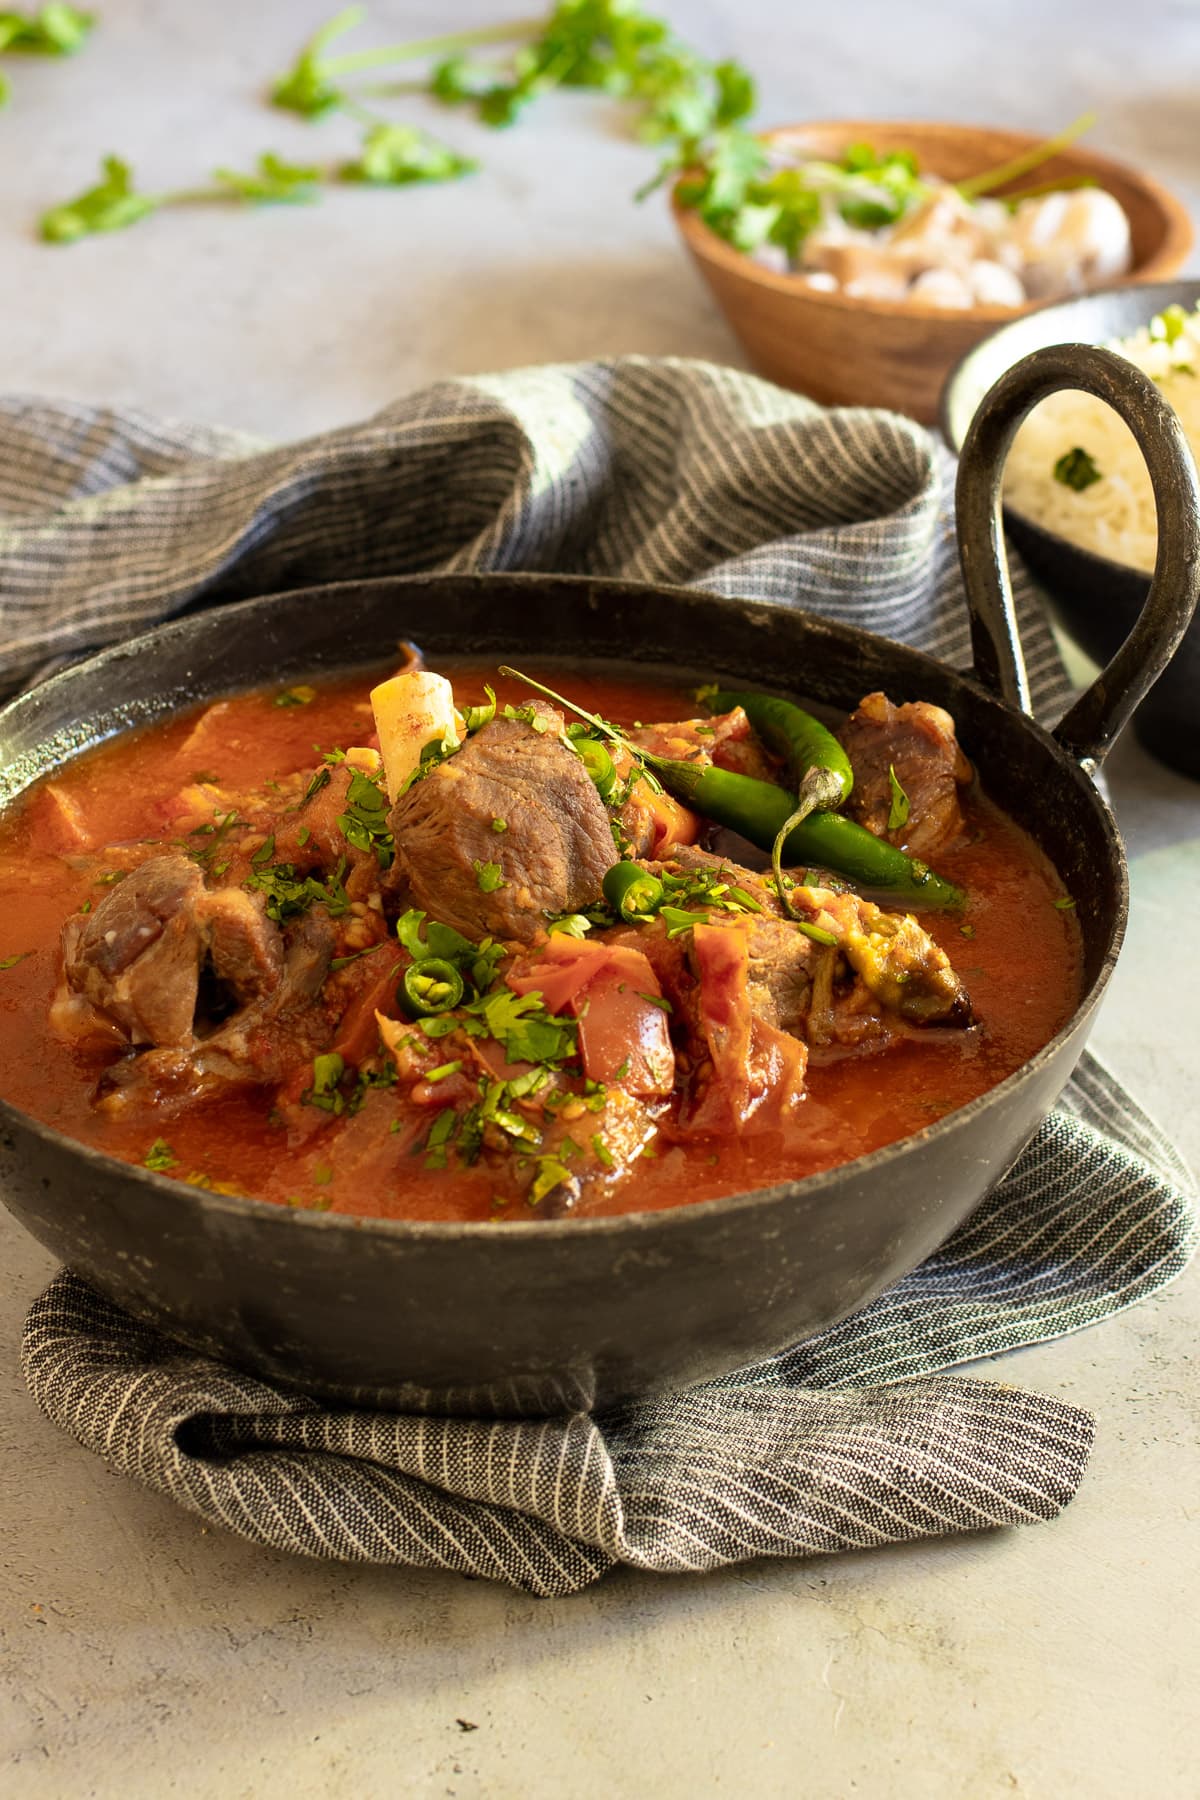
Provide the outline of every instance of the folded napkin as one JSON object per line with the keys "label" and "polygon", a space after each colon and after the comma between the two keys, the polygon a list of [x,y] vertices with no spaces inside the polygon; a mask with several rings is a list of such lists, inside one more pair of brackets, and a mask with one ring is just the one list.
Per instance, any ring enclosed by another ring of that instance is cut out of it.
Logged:
{"label": "folded napkin", "polygon": [[[66,1271],[31,1309],[23,1346],[25,1377],[44,1412],[111,1463],[212,1521],[273,1547],[321,1557],[445,1567],[550,1595],[573,1592],[619,1561],[656,1572],[705,1569],[753,1556],[810,1554],[1052,1517],[1073,1496],[1087,1460],[1093,1421],[1076,1407],[939,1370],[1088,1325],[1154,1291],[1183,1268],[1197,1233],[1190,1177],[1167,1140],[1090,1057],[1010,1175],[942,1251],[860,1313],[816,1338],[719,1380],[606,1414],[524,1422],[441,1419],[336,1408],[210,1361],[133,1320]],[[970,660],[949,503],[951,460],[925,431],[903,418],[862,410],[830,412],[740,373],[685,361],[629,358],[438,383],[359,425],[286,447],[101,409],[18,399],[0,402],[0,678],[10,687],[181,611],[318,581],[435,569],[537,569],[625,577],[784,600],[914,643],[960,667]],[[1035,595],[1018,575],[1018,605],[1034,693],[1043,709],[1061,704],[1068,686]]]}

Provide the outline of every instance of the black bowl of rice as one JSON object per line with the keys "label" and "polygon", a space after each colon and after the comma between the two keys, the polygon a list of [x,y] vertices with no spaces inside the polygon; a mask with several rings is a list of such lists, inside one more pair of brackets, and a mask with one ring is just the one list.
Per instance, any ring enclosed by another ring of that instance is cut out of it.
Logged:
{"label": "black bowl of rice", "polygon": [[[1062,392],[1041,403],[1027,418],[1014,440],[1005,474],[1005,524],[1009,537],[1049,593],[1064,629],[1094,661],[1105,664],[1131,630],[1147,593],[1157,546],[1154,503],[1146,468],[1128,427],[1101,401],[1081,392]],[[1198,461],[1200,450],[1200,281],[1176,280],[1099,291],[1041,308],[1001,327],[972,349],[951,372],[942,395],[941,425],[954,450],[960,450],[973,414],[984,394],[1009,367],[1034,349],[1067,342],[1105,345],[1127,356],[1153,378],[1180,417]],[[1137,713],[1134,731],[1151,754],[1181,772],[1200,780],[1200,614],[1167,669]]]}

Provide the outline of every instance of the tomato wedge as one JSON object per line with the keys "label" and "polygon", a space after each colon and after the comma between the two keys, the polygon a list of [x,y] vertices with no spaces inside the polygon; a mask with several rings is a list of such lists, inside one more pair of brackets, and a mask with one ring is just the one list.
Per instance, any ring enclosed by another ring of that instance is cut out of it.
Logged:
{"label": "tomato wedge", "polygon": [[655,972],[642,952],[623,946],[552,937],[539,953],[521,958],[506,975],[506,983],[516,994],[540,993],[549,1012],[570,1014],[579,1021],[580,1053],[586,1075],[595,1082],[622,1086],[631,1093],[646,1097],[668,1095],[674,1087],[675,1061],[669,1033],[668,1011]]}

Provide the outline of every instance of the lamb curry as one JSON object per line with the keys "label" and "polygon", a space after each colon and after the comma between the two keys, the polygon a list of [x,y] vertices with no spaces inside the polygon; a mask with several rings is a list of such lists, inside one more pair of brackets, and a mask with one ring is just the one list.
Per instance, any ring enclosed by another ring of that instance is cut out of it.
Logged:
{"label": "lamb curry", "polygon": [[432,673],[412,654],[399,674],[253,691],[117,739],[42,780],[0,824],[0,1094],[32,1115],[99,1150],[178,1180],[283,1205],[398,1218],[518,1221],[664,1208],[808,1175],[919,1131],[1012,1073],[1067,1021],[1080,997],[1080,948],[1071,898],[1033,843],[981,793],[951,718],[938,707],[871,694],[831,734],[783,701],[711,690],[701,699],[639,678],[538,668],[535,676],[465,666]]}

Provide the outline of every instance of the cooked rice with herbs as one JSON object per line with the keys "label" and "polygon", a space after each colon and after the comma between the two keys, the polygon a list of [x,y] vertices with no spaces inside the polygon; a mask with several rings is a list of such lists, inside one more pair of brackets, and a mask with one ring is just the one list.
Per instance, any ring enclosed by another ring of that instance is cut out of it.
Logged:
{"label": "cooked rice with herbs", "polygon": [[[1006,472],[1005,499],[1015,511],[1085,549],[1147,572],[1153,570],[1157,545],[1156,513],[1149,475],[1133,435],[1117,414],[1095,397],[1076,391],[1063,391],[1037,406],[1016,435]],[[1151,377],[1179,416],[1194,452],[1200,459],[1200,305],[1191,313],[1172,305],[1135,333],[1108,345]]]}

